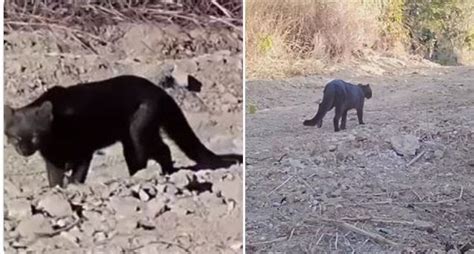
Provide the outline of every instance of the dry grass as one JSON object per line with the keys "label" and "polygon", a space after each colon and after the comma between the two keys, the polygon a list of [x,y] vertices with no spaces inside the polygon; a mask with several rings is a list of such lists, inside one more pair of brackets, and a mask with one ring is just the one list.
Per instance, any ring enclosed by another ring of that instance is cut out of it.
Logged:
{"label": "dry grass", "polygon": [[293,0],[247,0],[246,5],[246,58],[248,78],[277,78],[318,72],[330,63],[344,61],[351,58],[351,55],[362,49],[374,46],[378,43],[380,31],[377,19],[381,14],[377,5],[363,5],[358,1]]}
{"label": "dry grass", "polygon": [[51,25],[58,27],[68,27],[88,32],[92,34],[100,35],[100,27],[104,25],[114,25],[121,22],[168,23],[184,26],[190,25],[201,26],[221,26],[239,29],[242,25],[242,0],[227,1],[223,0],[208,0],[204,1],[194,0],[174,0],[170,1],[156,0],[113,0],[99,1],[90,0],[68,1],[38,0],[29,1],[25,0],[6,0],[5,5],[5,27],[6,31],[21,29],[34,29]]}

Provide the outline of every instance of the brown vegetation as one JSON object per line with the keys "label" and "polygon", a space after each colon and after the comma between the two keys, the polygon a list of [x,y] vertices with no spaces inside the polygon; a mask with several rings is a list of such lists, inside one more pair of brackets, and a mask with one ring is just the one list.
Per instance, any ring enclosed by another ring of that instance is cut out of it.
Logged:
{"label": "brown vegetation", "polygon": [[148,1],[144,0],[133,0],[84,1],[63,1],[41,0],[28,1],[24,0],[6,0],[5,5],[5,25],[7,29],[32,28],[43,27],[51,24],[67,27],[77,27],[90,32],[99,33],[98,28],[104,25],[112,25],[121,22],[143,22],[150,23],[157,22],[182,25],[209,26],[214,25],[228,27],[238,27],[242,25],[242,1],[238,0],[225,1],[219,0],[200,1],[196,0],[173,0],[169,1],[155,0]]}
{"label": "brown vegetation", "polygon": [[295,1],[283,0],[247,0],[246,5],[246,50],[247,78],[279,78],[297,75],[319,73],[331,65],[362,57],[368,52],[388,53],[392,56],[415,54],[443,64],[461,63],[460,51],[468,45],[465,41],[474,36],[471,21],[473,15],[469,11],[474,7],[472,3],[454,0],[444,1],[383,0],[371,1],[357,1],[299,0]]}

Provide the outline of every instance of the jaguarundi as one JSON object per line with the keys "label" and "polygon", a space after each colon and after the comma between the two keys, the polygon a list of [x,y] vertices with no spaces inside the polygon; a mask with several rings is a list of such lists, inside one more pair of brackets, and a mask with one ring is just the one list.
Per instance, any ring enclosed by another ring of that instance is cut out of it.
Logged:
{"label": "jaguarundi", "polygon": [[[356,85],[340,80],[333,80],[326,85],[323,92],[323,98],[316,114],[312,119],[306,120],[302,123],[306,126],[313,126],[317,125],[319,129],[322,127],[323,119],[326,113],[335,107],[335,115],[333,121],[335,132],[346,129],[347,112],[351,109],[356,109],[358,118],[359,124],[364,124],[363,119],[363,112],[364,100],[365,98],[370,99],[372,96],[372,91],[369,84],[365,85],[361,84]],[[340,125],[339,122],[342,117]]]}
{"label": "jaguarundi", "polygon": [[[34,101],[23,107],[16,109],[4,105],[5,131],[8,140],[21,156],[31,156],[38,150],[45,161],[49,184],[52,187],[56,185],[64,186],[65,172],[72,170],[68,183],[84,183],[95,151],[119,142],[123,144],[123,151],[130,176],[138,171],[145,168],[149,159],[153,159],[160,164],[164,175],[178,171],[174,168],[169,147],[164,143],[159,132],[161,127],[184,153],[196,163],[195,169],[214,169],[228,166],[242,161],[242,155],[233,154],[217,155],[205,147],[194,133],[177,103],[162,89],[147,79],[130,75],[124,75],[105,80],[66,87],[55,86],[51,88]],[[175,82],[174,78],[166,77],[159,82]]]}

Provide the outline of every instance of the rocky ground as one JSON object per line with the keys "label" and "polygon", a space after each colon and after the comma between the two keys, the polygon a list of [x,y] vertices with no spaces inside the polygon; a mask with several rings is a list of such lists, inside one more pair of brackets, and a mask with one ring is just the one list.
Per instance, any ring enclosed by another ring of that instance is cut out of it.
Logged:
{"label": "rocky ground", "polygon": [[[207,170],[196,172],[184,170],[167,177],[160,175],[160,168],[158,164],[150,162],[150,167],[129,178],[119,143],[103,150],[95,156],[85,185],[71,185],[64,189],[47,187],[46,174],[42,160],[38,154],[28,158],[20,157],[10,145],[5,145],[5,203],[4,250],[8,253],[173,253],[242,253],[243,168],[240,164],[227,169]],[[81,82],[94,81],[122,74],[140,75],[157,82],[162,64],[175,64],[176,68],[173,74],[180,85],[185,82],[189,73],[202,83],[201,92],[191,92],[180,86],[168,89],[185,111],[186,116],[197,134],[206,146],[217,153],[242,153],[242,40],[240,32],[223,29],[185,29],[175,26],[124,25],[105,28],[102,42],[86,34],[79,38],[78,34],[47,30],[31,32],[10,32],[5,35],[5,102],[14,106],[22,106],[37,97],[48,88],[55,85],[68,86]],[[164,140],[171,145],[173,157],[179,167],[193,164],[168,140]]]}
{"label": "rocky ground", "polygon": [[[300,77],[277,81],[251,81],[246,84],[248,111],[246,118],[246,253],[408,253],[474,253],[474,68],[468,67],[420,66],[414,68],[402,67],[382,75],[341,71],[332,75]],[[336,77],[355,82],[371,83],[374,98],[366,101],[364,113],[365,125],[358,125],[355,111],[349,112],[347,130],[335,133],[332,124],[333,111],[327,114],[321,129],[303,126],[303,120],[314,116],[325,84]]]}

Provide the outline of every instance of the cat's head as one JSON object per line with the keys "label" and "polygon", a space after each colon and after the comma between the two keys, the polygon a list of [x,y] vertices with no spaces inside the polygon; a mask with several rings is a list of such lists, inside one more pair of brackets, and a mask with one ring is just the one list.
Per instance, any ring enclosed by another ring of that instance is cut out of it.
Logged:
{"label": "cat's head", "polygon": [[368,99],[370,99],[372,96],[372,91],[370,87],[370,84],[362,85],[364,84],[358,84],[358,85],[362,90],[364,94],[364,96]]}
{"label": "cat's head", "polygon": [[18,109],[14,109],[4,104],[4,126],[5,134],[9,143],[13,145],[18,153],[23,156],[30,156],[36,152],[40,147],[45,136],[49,134],[50,132],[53,119],[53,106],[51,102],[47,101],[40,105],[32,107],[26,107]]}

